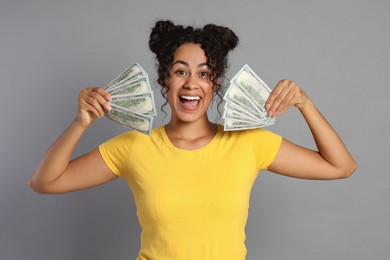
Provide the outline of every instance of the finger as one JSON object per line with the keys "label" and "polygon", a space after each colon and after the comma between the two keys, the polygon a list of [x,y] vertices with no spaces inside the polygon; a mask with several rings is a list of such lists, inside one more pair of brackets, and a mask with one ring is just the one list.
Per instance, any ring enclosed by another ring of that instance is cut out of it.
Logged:
{"label": "finger", "polygon": [[98,108],[96,103],[95,103],[94,99],[98,102],[99,106],[104,107],[101,109],[108,111],[112,110],[108,100],[112,99],[111,98],[110,94],[103,89],[99,87],[89,87],[87,88],[81,92],[80,97],[86,101],[88,103],[96,107],[98,111],[102,110]]}
{"label": "finger", "polygon": [[276,110],[274,111],[274,115],[275,117],[278,116],[287,111],[287,109],[293,105],[294,101],[295,95],[294,91],[290,90],[288,92],[280,103]]}
{"label": "finger", "polygon": [[110,101],[111,99],[111,95],[104,89],[100,87],[96,87],[98,88],[95,88],[95,91],[99,93],[101,96],[105,98],[105,100]]}
{"label": "finger", "polygon": [[101,116],[98,110],[92,105],[88,103],[83,99],[80,102],[80,110],[82,114],[85,110],[93,119],[98,118],[102,117]]}
{"label": "finger", "polygon": [[276,90],[272,98],[272,105],[270,102],[270,105],[268,107],[268,114],[271,116],[275,116],[275,112],[278,111],[280,105],[286,96],[290,91],[289,87],[289,82],[285,80],[284,80],[280,82],[279,83],[275,89]]}
{"label": "finger", "polygon": [[275,100],[279,94],[283,91],[284,85],[282,82],[283,81],[280,81],[273,90],[268,98],[266,102],[266,109],[269,110],[272,106]]}
{"label": "finger", "polygon": [[[101,88],[96,88],[91,92],[90,96],[98,102],[99,106],[101,106],[103,110],[109,111],[112,109],[109,102],[111,99],[111,95]],[[95,106],[97,104],[95,102],[91,100],[93,102]]]}
{"label": "finger", "polygon": [[89,96],[86,101],[87,101],[88,105],[92,106],[98,113],[99,115],[99,117],[104,116],[105,112],[104,109],[100,103],[99,104],[98,97],[94,97],[94,95],[90,96]]}
{"label": "finger", "polygon": [[81,91],[79,97],[79,110],[80,112],[85,111],[87,111],[89,115],[93,116],[93,115],[98,118],[104,113],[100,105],[94,97],[92,97],[94,92],[92,88],[88,88]]}
{"label": "finger", "polygon": [[101,87],[88,87],[85,89],[81,91],[84,92],[88,94],[89,95],[88,93],[92,94],[93,93],[97,93],[103,97],[108,101],[111,100],[111,96],[106,90]]}

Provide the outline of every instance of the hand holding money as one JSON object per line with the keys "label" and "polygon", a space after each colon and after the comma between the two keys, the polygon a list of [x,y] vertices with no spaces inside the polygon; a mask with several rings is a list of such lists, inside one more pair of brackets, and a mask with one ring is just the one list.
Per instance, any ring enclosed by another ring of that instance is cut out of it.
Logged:
{"label": "hand holding money", "polygon": [[261,78],[254,73],[248,65],[244,65],[244,67],[234,76],[228,89],[224,97],[225,103],[223,118],[225,119],[224,126],[225,131],[250,129],[268,126],[274,124],[275,118],[270,116],[266,108],[266,102],[272,90],[267,86]]}
{"label": "hand holding money", "polygon": [[153,116],[157,115],[156,110],[153,92],[152,92],[147,74],[138,63],[136,63],[121,74],[106,86],[105,90],[111,95],[110,104],[112,108],[107,114],[107,117],[120,125],[131,128],[145,134],[150,134],[153,122]]}
{"label": "hand holding money", "polygon": [[80,122],[82,125],[87,126],[91,124],[95,120],[104,116],[106,111],[112,110],[110,105],[109,101],[111,97],[103,88],[95,87],[89,87],[79,92],[81,93],[79,95],[78,109],[78,113],[75,119]]}
{"label": "hand holding money", "polygon": [[266,103],[266,108],[270,116],[274,117],[278,116],[283,113],[289,108],[294,105],[299,109],[302,109],[305,105],[308,99],[306,93],[295,83],[289,80],[281,80],[274,89],[271,93]]}

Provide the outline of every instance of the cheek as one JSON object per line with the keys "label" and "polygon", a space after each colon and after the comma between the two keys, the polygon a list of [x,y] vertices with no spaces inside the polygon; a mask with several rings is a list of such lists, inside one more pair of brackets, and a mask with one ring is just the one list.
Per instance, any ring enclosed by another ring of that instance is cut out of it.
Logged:
{"label": "cheek", "polygon": [[170,91],[171,89],[175,90],[173,89],[179,89],[184,83],[185,85],[185,80],[182,79],[178,77],[171,77],[166,80],[166,86],[169,87]]}
{"label": "cheek", "polygon": [[208,83],[210,84],[205,84],[203,88],[203,89],[205,93],[206,94],[212,98],[214,96],[213,85],[212,83]]}
{"label": "cheek", "polygon": [[178,90],[180,89],[180,83],[179,81],[174,79],[171,79],[166,81],[166,94],[168,101],[172,101],[178,94]]}

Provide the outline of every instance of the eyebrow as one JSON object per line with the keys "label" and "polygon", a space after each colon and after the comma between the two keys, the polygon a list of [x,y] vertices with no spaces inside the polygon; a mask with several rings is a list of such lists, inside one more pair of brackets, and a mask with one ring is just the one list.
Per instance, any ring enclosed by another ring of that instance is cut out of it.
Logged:
{"label": "eyebrow", "polygon": [[[174,62],[173,65],[178,64],[182,64],[188,67],[189,67],[189,64],[186,62],[182,60],[178,60]],[[197,67],[208,66],[207,63],[201,63],[197,65]]]}

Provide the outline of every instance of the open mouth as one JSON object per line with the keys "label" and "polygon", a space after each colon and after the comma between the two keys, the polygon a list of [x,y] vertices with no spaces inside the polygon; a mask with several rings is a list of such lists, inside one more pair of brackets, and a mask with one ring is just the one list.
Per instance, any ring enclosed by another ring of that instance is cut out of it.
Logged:
{"label": "open mouth", "polygon": [[183,107],[184,108],[188,110],[193,110],[197,109],[198,106],[200,102],[200,97],[198,96],[184,96],[184,95],[179,97],[181,103]]}

